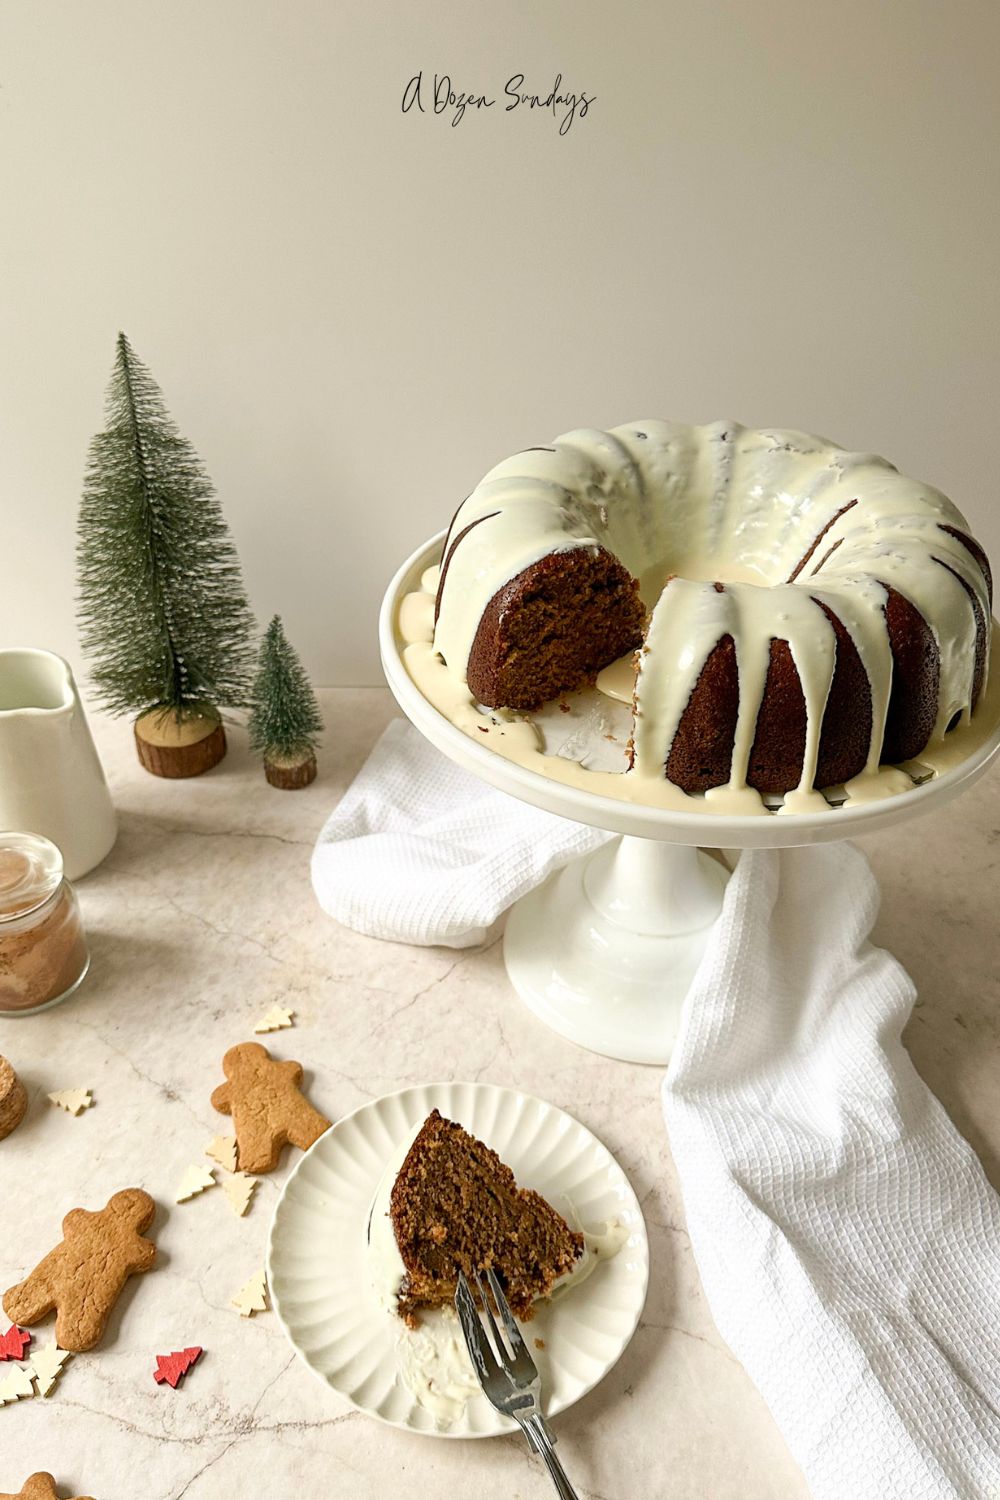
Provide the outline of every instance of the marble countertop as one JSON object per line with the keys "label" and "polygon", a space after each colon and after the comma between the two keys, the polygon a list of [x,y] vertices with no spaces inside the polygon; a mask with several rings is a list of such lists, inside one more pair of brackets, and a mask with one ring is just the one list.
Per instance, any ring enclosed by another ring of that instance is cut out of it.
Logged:
{"label": "marble countertop", "polygon": [[[249,1037],[253,1022],[275,1003],[294,1008],[297,1027],[269,1038],[274,1054],[304,1063],[311,1100],[333,1119],[372,1097],[412,1083],[467,1077],[523,1088],[570,1110],[605,1141],[628,1173],[647,1217],[652,1263],[649,1297],[637,1336],[605,1382],[558,1421],[562,1457],[584,1500],[668,1494],[678,1500],[801,1500],[807,1489],[754,1386],[718,1336],[700,1288],[659,1105],[660,1070],[610,1062],[565,1043],[529,1015],[506,981],[498,939],[464,952],[382,944],[341,929],[318,910],[309,887],[308,857],[316,832],[395,709],[385,690],[335,689],[322,694],[328,729],[316,784],[296,794],[269,789],[236,729],[226,761],[198,780],[170,784],[138,767],[126,722],[92,721],[120,816],[120,839],[106,863],[78,885],[94,954],[92,972],[76,997],[50,1013],[0,1023],[0,1048],[22,1075],[32,1100],[26,1121],[0,1148],[0,1285],[9,1286],[57,1239],[60,1218],[72,1206],[100,1207],[116,1188],[140,1183],[156,1196],[160,1269],[129,1284],[100,1347],[69,1361],[53,1393],[0,1410],[0,1491],[17,1489],[33,1469],[51,1469],[67,1492],[111,1500],[194,1500],[262,1492],[273,1500],[320,1494],[366,1500],[449,1495],[508,1500],[547,1495],[549,1483],[518,1437],[475,1443],[438,1442],[389,1429],[354,1412],[296,1360],[272,1312],[241,1319],[229,1299],[262,1264],[270,1214],[295,1153],[261,1183],[247,1218],[237,1219],[221,1191],[177,1207],[172,1200],[182,1172],[229,1123],[208,1102],[227,1046]],[[908,966],[921,995],[906,1036],[913,1059],[1000,1186],[1000,1019],[995,886],[1000,847],[1000,777],[990,775],[956,804],[864,843],[884,889],[876,938]],[[152,1382],[156,1354],[200,1343],[207,1355],[177,1392]],[[95,1106],[75,1119],[47,1103],[48,1091],[91,1087]],[[52,1341],[51,1319],[37,1331],[40,1344]]]}

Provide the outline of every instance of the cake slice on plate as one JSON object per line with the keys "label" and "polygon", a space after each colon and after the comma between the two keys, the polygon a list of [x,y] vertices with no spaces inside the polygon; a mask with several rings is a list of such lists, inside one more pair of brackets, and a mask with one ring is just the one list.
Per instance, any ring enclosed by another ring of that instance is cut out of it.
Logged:
{"label": "cake slice on plate", "polygon": [[576,1231],[536,1192],[518,1187],[513,1172],[494,1151],[434,1109],[416,1134],[393,1184],[389,1202],[389,1218],[405,1272],[397,1293],[398,1312],[413,1327],[421,1310],[453,1304],[460,1269],[470,1276],[477,1270],[492,1268],[500,1279],[514,1314],[522,1321],[531,1317],[534,1301],[549,1294],[557,1281],[571,1271],[584,1251],[584,1235]]}

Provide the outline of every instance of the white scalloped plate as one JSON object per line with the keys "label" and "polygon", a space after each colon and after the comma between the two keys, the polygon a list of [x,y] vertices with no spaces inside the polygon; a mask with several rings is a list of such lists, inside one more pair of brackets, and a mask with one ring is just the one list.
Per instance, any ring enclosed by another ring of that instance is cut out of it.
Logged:
{"label": "white scalloped plate", "polygon": [[623,1171],[604,1146],[574,1118],[542,1100],[490,1084],[439,1084],[409,1088],[366,1104],[334,1125],[297,1163],[277,1203],[269,1234],[267,1276],[274,1309],[296,1351],[317,1376],[364,1413],[421,1434],[466,1438],[494,1436],[512,1430],[477,1391],[451,1425],[441,1428],[400,1378],[397,1349],[400,1321],[379,1306],[369,1279],[367,1232],[372,1199],[394,1147],[435,1108],[485,1141],[512,1167],[520,1185],[534,1188],[550,1199],[569,1198],[584,1228],[619,1220],[629,1237],[616,1256],[600,1263],[586,1280],[551,1303],[540,1305],[529,1330],[545,1347],[535,1351],[542,1377],[545,1410],[553,1416],[588,1393],[618,1360],[637,1326],[648,1284],[648,1245],[641,1210]]}

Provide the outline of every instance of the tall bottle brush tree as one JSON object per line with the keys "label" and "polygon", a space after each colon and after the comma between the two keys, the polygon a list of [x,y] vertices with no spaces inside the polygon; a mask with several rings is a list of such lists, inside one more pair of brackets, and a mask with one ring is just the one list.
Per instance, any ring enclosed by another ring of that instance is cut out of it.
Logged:
{"label": "tall bottle brush tree", "polygon": [[301,662],[286,637],[280,617],[275,615],[261,641],[257,674],[253,691],[253,705],[248,725],[251,749],[263,758],[265,774],[270,784],[285,789],[297,789],[308,785],[316,776],[315,749],[323,725],[315,695]]}
{"label": "tall bottle brush tree", "polygon": [[92,681],[105,707],[115,714],[133,713],[139,758],[150,771],[169,776],[194,775],[216,763],[226,751],[219,710],[247,706],[252,668],[253,622],[242,580],[238,558],[209,476],[190,442],[180,435],[153,377],[120,332],[106,404],[107,428],[91,442],[79,521],[78,556],[79,617],[83,647],[91,661]]}

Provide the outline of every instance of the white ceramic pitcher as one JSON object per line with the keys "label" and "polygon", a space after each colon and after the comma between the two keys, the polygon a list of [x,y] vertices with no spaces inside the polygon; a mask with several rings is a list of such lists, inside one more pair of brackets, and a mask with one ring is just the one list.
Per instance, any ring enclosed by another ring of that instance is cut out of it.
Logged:
{"label": "white ceramic pitcher", "polygon": [[41,834],[57,845],[62,854],[66,876],[72,881],[102,862],[116,840],[116,821],[112,802],[70,667],[61,657],[41,649],[4,649],[0,651],[0,829]]}

